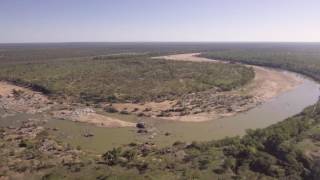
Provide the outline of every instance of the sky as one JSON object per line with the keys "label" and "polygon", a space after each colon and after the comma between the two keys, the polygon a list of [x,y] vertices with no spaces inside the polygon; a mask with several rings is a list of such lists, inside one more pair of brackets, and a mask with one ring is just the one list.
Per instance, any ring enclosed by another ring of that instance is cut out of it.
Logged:
{"label": "sky", "polygon": [[320,0],[315,0],[0,0],[0,43],[39,42],[122,42],[140,41],[189,42],[195,41],[200,42],[242,41],[303,42],[320,42]]}

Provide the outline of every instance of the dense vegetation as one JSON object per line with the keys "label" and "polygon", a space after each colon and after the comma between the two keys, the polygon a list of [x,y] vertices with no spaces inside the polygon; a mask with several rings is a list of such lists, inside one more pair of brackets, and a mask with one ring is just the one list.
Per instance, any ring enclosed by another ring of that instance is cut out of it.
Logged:
{"label": "dense vegetation", "polygon": [[252,69],[237,65],[218,64],[186,62],[179,62],[151,59],[144,55],[131,55],[97,56],[76,61],[69,60],[54,62],[20,64],[16,65],[6,64],[1,66],[0,79],[22,84],[33,86],[51,95],[63,95],[68,96],[83,102],[96,102],[105,101],[110,102],[129,101],[162,100],[171,99],[184,94],[206,90],[212,88],[216,88],[222,90],[230,90],[245,84],[253,78],[254,74]]}

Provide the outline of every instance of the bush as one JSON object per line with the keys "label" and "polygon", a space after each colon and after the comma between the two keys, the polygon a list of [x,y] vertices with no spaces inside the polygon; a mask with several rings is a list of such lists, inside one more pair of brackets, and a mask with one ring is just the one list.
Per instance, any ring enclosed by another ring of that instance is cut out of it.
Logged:
{"label": "bush", "polygon": [[111,166],[116,165],[118,164],[120,156],[121,156],[121,150],[122,152],[121,148],[113,148],[113,150],[109,151],[104,154],[103,155],[102,157],[104,161],[106,164]]}
{"label": "bush", "polygon": [[225,169],[223,170],[228,170],[229,169],[233,171],[235,171],[236,167],[236,160],[233,158],[226,158],[224,161],[223,165],[221,166]]}
{"label": "bush", "polygon": [[131,149],[129,150],[125,150],[127,151],[123,152],[122,156],[129,160],[130,162],[131,160],[132,162],[133,158],[134,160],[137,154],[137,152],[135,150]]}
{"label": "bush", "polygon": [[108,106],[104,108],[105,111],[109,113],[116,113],[119,111],[117,109],[111,106]]}

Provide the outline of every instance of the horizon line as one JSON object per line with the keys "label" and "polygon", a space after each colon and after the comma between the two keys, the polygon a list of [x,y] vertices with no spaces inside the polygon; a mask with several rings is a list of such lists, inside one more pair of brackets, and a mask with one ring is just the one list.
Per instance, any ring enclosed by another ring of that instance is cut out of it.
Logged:
{"label": "horizon line", "polygon": [[52,41],[28,41],[26,42],[0,42],[1,45],[6,44],[62,44],[81,43],[320,43],[320,41],[56,41],[58,42]]}

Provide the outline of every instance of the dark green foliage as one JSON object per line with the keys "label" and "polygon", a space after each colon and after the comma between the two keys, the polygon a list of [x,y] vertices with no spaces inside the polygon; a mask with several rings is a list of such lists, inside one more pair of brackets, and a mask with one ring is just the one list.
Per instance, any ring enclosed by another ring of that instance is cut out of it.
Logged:
{"label": "dark green foliage", "polygon": [[273,172],[273,171],[272,167],[277,164],[277,159],[274,157],[266,153],[260,152],[262,153],[257,154],[256,158],[254,158],[250,164],[250,168],[255,171],[262,173],[264,173],[271,176],[277,176],[277,173]]}
{"label": "dark green foliage", "polygon": [[126,159],[130,161],[135,159],[137,155],[137,152],[134,150],[126,150],[123,154],[122,156],[126,158]]}
{"label": "dark green foliage", "polygon": [[199,165],[199,169],[202,170],[207,169],[209,164],[210,164],[210,160],[209,157],[201,157],[198,161]]}
{"label": "dark green foliage", "polygon": [[104,108],[105,111],[111,113],[115,113],[119,111],[115,108],[111,106],[108,106]]}
{"label": "dark green foliage", "polygon": [[114,165],[118,164],[119,163],[119,159],[121,154],[121,148],[114,148],[113,150],[109,151],[102,155],[102,157],[105,163],[111,166]]}
{"label": "dark green foliage", "polygon": [[19,144],[19,147],[24,147],[25,148],[32,149],[35,145],[31,142],[27,140],[21,140]]}
{"label": "dark green foliage", "polygon": [[312,165],[311,171],[308,177],[308,179],[312,180],[316,180],[319,179],[320,175],[320,161],[318,160],[316,161],[315,162],[313,166]]}
{"label": "dark green foliage", "polygon": [[23,93],[23,91],[22,90],[18,90],[14,89],[13,88],[12,93],[15,98],[19,98]]}
{"label": "dark green foliage", "polygon": [[230,158],[226,158],[224,161],[223,165],[222,165],[225,170],[229,169],[233,171],[235,171],[236,165],[236,160],[234,158],[228,157]]}

